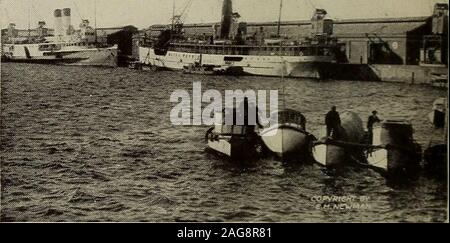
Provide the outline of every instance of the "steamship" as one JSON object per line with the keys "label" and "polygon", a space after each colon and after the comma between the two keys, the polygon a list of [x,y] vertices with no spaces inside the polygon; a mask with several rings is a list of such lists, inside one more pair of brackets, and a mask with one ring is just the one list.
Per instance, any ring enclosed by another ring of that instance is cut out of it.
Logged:
{"label": "steamship", "polygon": [[71,23],[71,8],[64,9],[58,9],[54,10],[55,24],[54,36],[41,36],[33,40],[29,38],[25,40],[16,40],[13,35],[14,29],[12,32],[9,43],[2,46],[2,61],[11,62],[41,63],[46,64],[71,65],[84,65],[95,66],[116,67],[118,60],[118,46],[104,47],[97,46],[95,30],[89,24],[89,20],[82,20],[79,31],[75,31]]}
{"label": "steamship", "polygon": [[183,23],[179,21],[181,17],[175,16],[171,26],[161,32],[158,38],[152,40],[150,46],[140,46],[139,51],[139,63],[160,69],[192,71],[198,69],[209,71],[213,73],[224,73],[265,76],[278,76],[322,79],[327,77],[327,65],[336,62],[335,53],[338,47],[337,39],[331,37],[332,27],[332,21],[325,18],[327,12],[322,9],[317,9],[312,20],[313,30],[311,37],[301,41],[289,41],[280,37],[280,21],[278,21],[278,34],[273,38],[266,38],[266,34],[262,28],[251,36],[247,35],[247,23],[237,23],[237,13],[233,13],[232,0],[224,0],[222,8],[222,19],[219,27],[212,26],[216,30],[214,36],[204,36],[196,40],[183,36]]}

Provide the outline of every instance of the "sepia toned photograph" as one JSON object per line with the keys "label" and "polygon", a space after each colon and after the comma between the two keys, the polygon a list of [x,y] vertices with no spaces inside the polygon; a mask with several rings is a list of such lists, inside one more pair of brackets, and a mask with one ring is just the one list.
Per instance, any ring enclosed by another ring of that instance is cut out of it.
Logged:
{"label": "sepia toned photograph", "polygon": [[[0,72],[1,96],[0,135],[1,189],[0,222],[133,222],[156,223],[448,223],[448,0],[63,0],[0,0],[1,55]],[[179,227],[176,237],[197,239],[230,238],[271,238],[275,230],[269,227],[225,228],[218,232],[188,227]]]}

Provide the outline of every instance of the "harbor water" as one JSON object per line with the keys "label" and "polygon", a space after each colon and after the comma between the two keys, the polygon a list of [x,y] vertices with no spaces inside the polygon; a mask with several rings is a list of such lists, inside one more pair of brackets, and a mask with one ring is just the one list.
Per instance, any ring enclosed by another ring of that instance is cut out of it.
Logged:
{"label": "harbor water", "polygon": [[[315,165],[283,164],[273,159],[263,159],[247,165],[238,165],[205,152],[205,126],[172,126],[169,116],[174,104],[169,99],[172,92],[177,89],[192,90],[192,81],[201,81],[204,90],[216,88],[221,91],[228,89],[282,90],[280,78],[254,77],[198,76],[172,72],[137,71],[124,68],[110,69],[83,67],[2,63],[1,70],[1,221],[121,221],[178,222],[183,221],[254,222],[441,222],[447,220],[447,182],[422,173],[417,179],[393,183],[371,170],[351,168],[340,173],[330,173]],[[339,111],[349,110],[358,113],[365,121],[373,110],[378,110],[380,118],[402,118],[411,120],[415,130],[415,138],[425,149],[432,135],[433,127],[427,117],[435,99],[446,96],[446,91],[424,86],[389,83],[345,81],[325,81],[285,79],[286,107],[303,112],[307,119],[307,128],[318,137],[323,124],[325,115],[332,105],[336,105]],[[323,208],[324,198],[333,197],[366,197],[366,208]]]}

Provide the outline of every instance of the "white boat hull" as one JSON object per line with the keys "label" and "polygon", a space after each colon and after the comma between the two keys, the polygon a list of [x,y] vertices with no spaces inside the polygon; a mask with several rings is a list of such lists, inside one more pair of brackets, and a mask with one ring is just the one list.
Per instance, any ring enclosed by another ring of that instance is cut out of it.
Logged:
{"label": "white boat hull", "polygon": [[[60,50],[61,51],[47,52],[39,51],[39,44],[23,44],[21,45],[13,45],[10,52],[5,53],[5,60],[12,62],[38,63],[49,64],[67,65],[88,66],[95,66],[116,67],[118,62],[118,47],[104,48],[85,48],[78,46]],[[5,47],[9,49],[11,45]]]}
{"label": "white boat hull", "polygon": [[209,140],[208,143],[208,147],[213,150],[224,155],[229,156],[227,157],[232,157],[232,146],[229,140],[226,140],[223,139],[219,140]]}
{"label": "white boat hull", "polygon": [[232,126],[216,125],[215,128],[210,129],[207,133],[206,136],[208,148],[209,150],[232,159],[254,159],[258,157],[257,145],[257,141],[255,137],[249,134],[247,128],[243,126]]}
{"label": "white boat hull", "polygon": [[283,158],[288,157],[305,157],[308,150],[309,142],[308,136],[305,132],[298,129],[286,126],[275,126],[262,131],[260,134],[262,140],[268,149],[273,153],[279,157]]}
{"label": "white boat hull", "polygon": [[[420,146],[419,148],[412,142],[404,139],[404,137],[408,137],[408,133],[404,134],[400,132],[406,130],[405,127],[408,127],[408,123],[401,124],[401,123],[393,127],[386,127],[384,122],[382,126],[378,126],[373,129],[373,137],[372,144],[376,146],[385,147],[371,151],[367,154],[367,161],[369,166],[376,168],[388,173],[416,168],[422,158]],[[396,123],[388,123],[392,125]]]}
{"label": "white boat hull", "polygon": [[[362,149],[345,145],[345,143],[353,143],[357,144],[361,142],[364,135],[363,123],[360,117],[356,113],[350,112],[345,112],[341,114],[341,126],[335,133],[339,137],[332,141],[328,141],[325,137],[322,139],[327,141],[323,144],[318,144],[313,147],[313,156],[316,162],[325,166],[336,166],[341,165],[355,158],[359,158],[362,153]],[[326,129],[324,126],[323,132],[325,136]]]}
{"label": "white boat hull", "polygon": [[342,164],[342,162],[346,160],[347,156],[347,154],[346,150],[342,147],[334,145],[328,144],[322,144],[314,146],[312,154],[316,162],[324,166],[330,167],[335,166]]}
{"label": "white boat hull", "polygon": [[[208,54],[203,54],[176,52],[170,51],[165,55],[156,55],[153,48],[139,47],[140,62],[141,63],[171,70],[182,70],[187,66],[198,64],[202,66],[215,66],[225,70],[229,68],[240,68],[244,74],[262,76],[271,76],[278,77],[283,76],[287,77],[308,78],[321,78],[325,75],[326,65],[333,62],[333,58],[329,56],[252,56],[230,55]],[[225,61],[225,57],[242,58],[242,61]]]}
{"label": "white boat hull", "polygon": [[389,168],[389,156],[388,158],[389,153],[388,150],[384,149],[379,149],[368,154],[367,159],[367,161],[369,165],[370,166],[380,169],[387,172]]}

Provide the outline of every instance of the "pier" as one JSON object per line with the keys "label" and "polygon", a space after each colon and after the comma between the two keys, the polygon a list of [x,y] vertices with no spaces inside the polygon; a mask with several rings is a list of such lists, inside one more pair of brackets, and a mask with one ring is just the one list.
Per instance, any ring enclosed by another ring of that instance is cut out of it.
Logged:
{"label": "pier", "polygon": [[[328,19],[318,20],[314,17],[310,20],[301,20],[297,21],[232,23],[231,32],[237,29],[243,29],[246,36],[260,36],[267,38],[280,34],[284,40],[299,43],[311,37],[311,28],[323,25],[323,31],[329,34],[341,44],[341,49],[337,55],[337,63],[331,65],[327,71],[327,78],[338,80],[380,81],[389,82],[398,82],[410,84],[431,85],[439,87],[448,87],[448,4],[436,4],[432,16],[397,18],[353,19],[332,20]],[[139,60],[139,46],[149,45],[150,39],[155,39],[168,25],[158,24],[139,30],[133,26],[102,28],[96,28],[95,35],[99,45],[118,45],[120,50],[119,65],[125,66],[134,60]],[[8,28],[1,30],[3,43],[35,40],[47,35],[51,36],[55,34],[55,30],[47,27],[44,21],[39,21],[37,28],[28,30],[16,29],[14,23],[10,24]],[[219,35],[220,23],[200,23],[196,24],[182,24],[185,37],[192,40],[205,40]]]}

